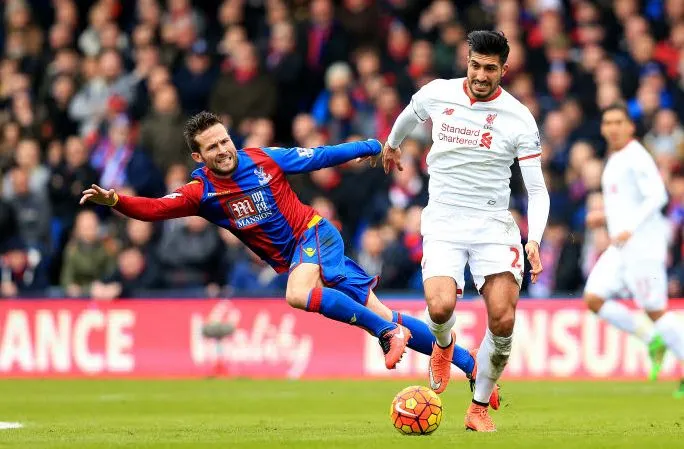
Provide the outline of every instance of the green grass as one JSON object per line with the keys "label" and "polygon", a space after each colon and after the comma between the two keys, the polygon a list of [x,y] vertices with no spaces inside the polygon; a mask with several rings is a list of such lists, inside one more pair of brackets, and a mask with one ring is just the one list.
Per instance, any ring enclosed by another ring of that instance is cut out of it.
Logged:
{"label": "green grass", "polygon": [[500,431],[495,434],[481,434],[463,431],[463,416],[471,395],[465,383],[453,382],[442,397],[444,404],[443,424],[433,435],[425,437],[404,437],[392,428],[388,415],[392,396],[403,387],[420,381],[263,381],[241,380],[154,381],[94,380],[2,380],[0,384],[0,421],[19,421],[25,425],[22,429],[0,431],[0,448],[42,449],[47,448],[277,448],[362,448],[383,449],[388,447],[471,448],[478,444],[485,448],[649,448],[684,448],[684,401],[672,399],[672,383],[580,382],[506,382],[503,391],[507,405],[492,415]]}

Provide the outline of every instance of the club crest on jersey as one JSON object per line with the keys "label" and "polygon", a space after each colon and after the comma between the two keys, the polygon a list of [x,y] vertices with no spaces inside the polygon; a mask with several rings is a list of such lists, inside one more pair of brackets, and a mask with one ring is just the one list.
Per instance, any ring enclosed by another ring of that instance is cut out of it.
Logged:
{"label": "club crest on jersey", "polygon": [[272,175],[266,173],[264,168],[260,166],[254,169],[254,174],[257,176],[259,184],[263,186],[264,185],[268,183],[272,178]]}
{"label": "club crest on jersey", "polygon": [[493,128],[493,123],[497,116],[497,113],[489,113],[486,118],[486,122],[484,126],[484,129],[492,130]]}

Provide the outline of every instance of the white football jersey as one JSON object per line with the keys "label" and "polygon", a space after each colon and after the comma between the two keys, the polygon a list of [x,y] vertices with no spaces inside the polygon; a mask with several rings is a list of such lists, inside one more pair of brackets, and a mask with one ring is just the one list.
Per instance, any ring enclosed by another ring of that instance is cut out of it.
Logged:
{"label": "white football jersey", "polygon": [[541,148],[540,137],[536,123],[529,109],[502,88],[488,101],[472,101],[466,92],[466,78],[450,79],[440,79],[430,82],[413,95],[411,103],[414,111],[420,120],[432,119],[432,146],[427,157],[429,179],[429,201],[489,211],[507,210],[509,206],[511,166],[517,156],[521,164],[540,164]]}
{"label": "white football jersey", "polygon": [[[604,198],[604,206],[607,226],[610,237],[614,238],[623,231],[632,231],[635,238],[642,236],[649,240],[653,239],[658,241],[667,236],[666,221],[660,210],[667,200],[667,192],[654,160],[645,148],[637,140],[632,140],[625,148],[610,155],[607,162],[602,175],[602,187]],[[640,217],[640,210],[652,210],[648,216]],[[654,202],[652,207],[644,204],[647,200]],[[635,220],[642,222],[635,224]]]}

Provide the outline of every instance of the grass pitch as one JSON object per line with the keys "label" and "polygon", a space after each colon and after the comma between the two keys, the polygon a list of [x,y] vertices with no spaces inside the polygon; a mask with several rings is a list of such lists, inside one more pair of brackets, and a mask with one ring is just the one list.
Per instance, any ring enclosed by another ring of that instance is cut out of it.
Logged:
{"label": "grass pitch", "polygon": [[579,382],[506,382],[503,387],[505,406],[492,414],[500,432],[491,435],[465,432],[462,419],[471,396],[465,382],[454,379],[443,396],[444,414],[441,427],[431,436],[403,437],[392,426],[389,419],[389,407],[394,394],[407,385],[424,383],[421,379],[410,381],[312,381],[196,380],[192,381],[66,380],[0,380],[0,422],[22,422],[22,429],[0,430],[0,448],[45,449],[70,448],[340,448],[464,448],[481,447],[562,449],[569,448],[684,448],[684,401],[671,398],[673,383]]}

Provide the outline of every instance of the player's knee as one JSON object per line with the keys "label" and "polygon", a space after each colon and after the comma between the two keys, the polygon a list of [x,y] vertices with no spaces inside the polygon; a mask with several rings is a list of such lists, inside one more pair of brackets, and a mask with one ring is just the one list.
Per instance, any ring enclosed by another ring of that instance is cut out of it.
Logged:
{"label": "player's knee", "polygon": [[285,298],[288,305],[295,308],[302,309],[306,309],[310,291],[312,289],[308,289],[297,286],[287,286]]}
{"label": "player's knee", "polygon": [[506,337],[512,335],[515,321],[515,311],[513,307],[505,310],[498,314],[489,317],[489,327],[492,333],[496,336],[501,336]]}
{"label": "player's knee", "polygon": [[433,298],[433,301],[428,300],[428,312],[432,321],[439,324],[447,322],[452,316],[455,304],[452,301],[444,300],[440,298]]}
{"label": "player's knee", "polygon": [[584,295],[584,301],[588,308],[590,310],[595,313],[598,313],[602,306],[605,301],[597,295],[588,293]]}

